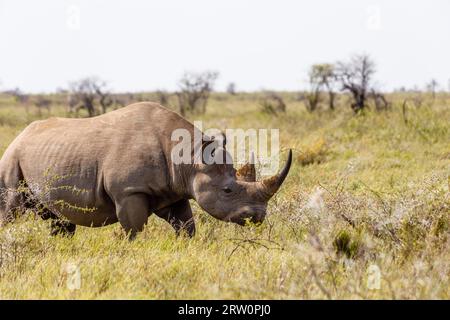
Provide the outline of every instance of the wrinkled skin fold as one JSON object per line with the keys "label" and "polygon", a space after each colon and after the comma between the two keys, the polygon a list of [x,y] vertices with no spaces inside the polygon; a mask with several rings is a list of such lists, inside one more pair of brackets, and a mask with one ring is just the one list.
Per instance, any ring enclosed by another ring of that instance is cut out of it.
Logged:
{"label": "wrinkled skin fold", "polygon": [[[279,174],[257,182],[254,164],[248,164],[237,171],[229,164],[173,164],[171,158],[171,150],[178,141],[171,141],[171,133],[178,128],[186,129],[194,137],[195,127],[180,115],[154,103],[142,102],[95,117],[83,119],[52,118],[31,123],[9,146],[0,160],[0,224],[14,221],[15,216],[28,208],[39,207],[38,214],[44,219],[52,219],[53,234],[65,233],[74,234],[76,225],[99,227],[119,222],[131,239],[144,228],[149,215],[153,213],[169,222],[178,233],[184,231],[192,237],[196,231],[189,200],[194,199],[207,212],[218,219],[244,225],[246,221],[261,222],[265,219],[268,200],[278,191],[289,171],[292,160],[291,150],[284,167]],[[229,156],[225,148],[217,148],[216,152],[222,152],[224,157]],[[16,192],[23,187],[27,192]]]}

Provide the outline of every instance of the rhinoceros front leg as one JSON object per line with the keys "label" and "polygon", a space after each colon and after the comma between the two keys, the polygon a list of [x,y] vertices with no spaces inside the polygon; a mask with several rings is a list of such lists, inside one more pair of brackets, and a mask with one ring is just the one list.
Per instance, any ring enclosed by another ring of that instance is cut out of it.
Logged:
{"label": "rhinoceros front leg", "polygon": [[123,198],[116,202],[116,212],[119,222],[125,231],[128,236],[130,240],[133,240],[138,232],[142,231],[147,222],[149,214],[151,211],[149,202],[148,195],[144,194],[133,194]]}
{"label": "rhinoceros front leg", "polygon": [[178,201],[170,206],[164,208],[159,210],[155,211],[155,214],[169,222],[175,230],[178,236],[182,230],[186,231],[189,237],[193,237],[195,233],[195,223],[193,217],[191,208],[188,200],[183,199],[183,200]]}

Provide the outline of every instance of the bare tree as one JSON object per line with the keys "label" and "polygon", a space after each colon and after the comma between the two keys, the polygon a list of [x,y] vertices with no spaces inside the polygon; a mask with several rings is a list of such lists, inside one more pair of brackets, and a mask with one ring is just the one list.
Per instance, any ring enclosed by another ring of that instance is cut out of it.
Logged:
{"label": "bare tree", "polygon": [[96,112],[95,105],[94,105],[96,97],[96,88],[95,84],[96,80],[92,78],[86,78],[70,84],[70,94],[69,103],[72,111],[78,112],[81,109],[86,109],[90,117],[95,116]]}
{"label": "bare tree", "polygon": [[338,78],[341,82],[342,86],[342,90],[350,92],[354,100],[351,106],[354,112],[356,113],[364,109],[367,105],[367,100],[372,78],[375,72],[375,64],[368,55],[362,54],[364,55],[355,55],[347,62],[337,62],[336,73]]}
{"label": "bare tree", "polygon": [[110,93],[100,86],[97,86],[96,88],[96,92],[98,96],[99,99],[99,103],[101,107],[102,113],[106,113],[107,112],[107,108],[111,106],[113,103],[114,102],[112,97],[110,94]]}
{"label": "bare tree", "polygon": [[29,98],[29,96],[21,91],[19,88],[15,88],[15,89],[5,91],[4,93],[8,94],[14,97],[16,103],[22,104],[26,104],[28,102]]}
{"label": "bare tree", "polygon": [[439,85],[436,79],[431,79],[429,83],[426,86],[427,91],[431,92],[433,100],[436,98],[436,89],[437,89]]}
{"label": "bare tree", "polygon": [[327,91],[328,95],[329,106],[330,110],[334,110],[335,108],[335,104],[336,94],[335,89],[336,79],[335,66],[332,64],[321,64],[323,65],[319,65],[319,73],[321,80],[322,83],[325,87]]}
{"label": "bare tree", "polygon": [[[110,93],[105,90],[106,85],[105,82],[95,77],[88,77],[90,78],[85,78],[70,84],[69,95],[69,110],[77,112],[81,109],[86,109],[90,117],[94,116],[100,113],[105,113],[108,107],[113,104],[113,100],[110,95]],[[100,110],[98,110],[97,103],[100,105]]]}
{"label": "bare tree", "polygon": [[230,82],[228,85],[226,90],[228,94],[232,95],[236,95],[236,84],[234,82]]}
{"label": "bare tree", "polygon": [[67,98],[67,112],[70,113],[78,113],[78,112],[81,107],[79,107],[80,102],[76,94],[69,91],[68,91],[66,96]]}
{"label": "bare tree", "polygon": [[42,109],[46,109],[48,114],[50,113],[51,103],[52,105],[52,100],[47,97],[43,95],[38,95],[40,96],[37,96],[35,101],[34,103],[38,110],[39,117],[42,113]]}
{"label": "bare tree", "polygon": [[308,111],[312,112],[316,110],[319,104],[321,98],[321,94],[320,93],[322,85],[321,81],[318,76],[317,71],[316,65],[313,65],[309,71],[308,75],[309,77],[309,88],[310,86],[309,92],[305,95],[306,101],[306,107]]}
{"label": "bare tree", "polygon": [[314,111],[318,106],[321,100],[321,96],[322,90],[326,90],[328,94],[329,108],[334,111],[335,107],[335,102],[336,94],[334,89],[336,78],[333,64],[316,64],[311,67],[309,73],[308,72],[309,78],[310,92],[306,95],[307,107],[308,111]]}
{"label": "bare tree", "polygon": [[196,112],[205,113],[209,96],[213,89],[214,84],[218,77],[218,72],[207,71],[200,73],[185,73],[179,82],[179,86],[180,90],[177,94],[179,102],[180,112],[183,116],[187,112]]}
{"label": "bare tree", "polygon": [[158,90],[155,92],[157,101],[160,105],[167,106],[169,103],[169,98],[170,96],[168,92],[164,90]]}

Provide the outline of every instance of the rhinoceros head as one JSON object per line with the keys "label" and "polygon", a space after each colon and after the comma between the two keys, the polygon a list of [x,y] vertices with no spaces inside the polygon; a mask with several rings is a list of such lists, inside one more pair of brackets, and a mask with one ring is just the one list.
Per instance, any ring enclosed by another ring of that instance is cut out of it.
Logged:
{"label": "rhinoceros head", "polygon": [[[276,175],[256,182],[256,174],[254,161],[251,161],[238,170],[234,169],[232,164],[225,163],[221,164],[216,163],[199,165],[193,179],[193,188],[194,198],[203,209],[214,217],[224,221],[234,222],[241,225],[245,225],[247,220],[254,223],[260,223],[265,219],[267,206],[268,201],[278,190],[288,174],[292,160],[292,151],[289,151],[288,159],[282,170]],[[230,157],[229,153],[223,148],[215,148],[214,153],[222,153],[224,158]]]}

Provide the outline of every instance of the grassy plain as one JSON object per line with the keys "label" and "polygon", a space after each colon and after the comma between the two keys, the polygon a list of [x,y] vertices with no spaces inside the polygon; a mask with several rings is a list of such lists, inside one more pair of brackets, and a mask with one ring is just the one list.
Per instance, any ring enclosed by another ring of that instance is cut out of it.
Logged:
{"label": "grassy plain", "polygon": [[[227,128],[279,128],[284,157],[288,148],[293,148],[295,158],[290,174],[281,190],[270,202],[268,218],[262,225],[244,228],[216,220],[203,211],[193,202],[198,234],[192,239],[181,237],[177,238],[169,224],[152,215],[144,232],[132,243],[122,237],[119,225],[95,229],[79,227],[73,238],[50,237],[48,223],[30,215],[0,230],[0,299],[39,299],[43,298],[80,299],[136,298],[141,299],[340,299],[450,299],[450,98],[440,94],[433,103],[429,97],[420,108],[408,103],[405,114],[401,107],[404,96],[397,94],[390,97],[393,102],[392,110],[382,112],[369,111],[355,117],[343,96],[337,110],[308,113],[294,95],[286,93],[287,113],[276,116],[261,113],[258,103],[258,94],[213,95],[205,115],[189,116],[190,120],[203,120],[207,127]],[[39,116],[34,107],[26,108],[5,97],[0,98],[0,154],[23,128],[32,120],[49,116],[44,112]],[[79,270],[81,282],[80,289],[71,289],[70,281],[72,267]],[[52,107],[52,115],[64,115],[64,107]]]}

